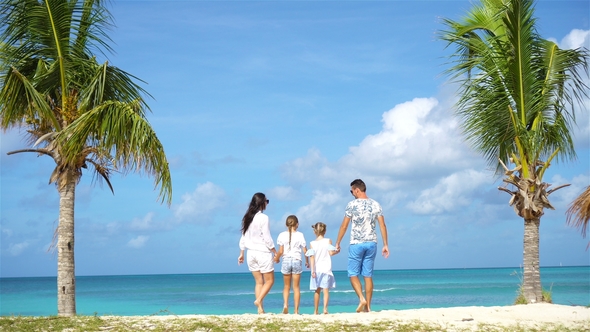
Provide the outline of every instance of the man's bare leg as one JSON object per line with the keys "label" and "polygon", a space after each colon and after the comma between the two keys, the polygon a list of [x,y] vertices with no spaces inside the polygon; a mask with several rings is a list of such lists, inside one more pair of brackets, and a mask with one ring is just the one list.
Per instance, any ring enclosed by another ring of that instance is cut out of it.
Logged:
{"label": "man's bare leg", "polygon": [[350,279],[351,285],[359,299],[359,304],[355,312],[359,312],[364,311],[367,304],[367,302],[364,296],[363,297],[362,286],[360,280],[358,276],[351,276]]}
{"label": "man's bare leg", "polygon": [[365,288],[366,304],[365,312],[370,312],[371,310],[371,303],[373,292],[373,282],[372,277],[364,277],[365,284]]}

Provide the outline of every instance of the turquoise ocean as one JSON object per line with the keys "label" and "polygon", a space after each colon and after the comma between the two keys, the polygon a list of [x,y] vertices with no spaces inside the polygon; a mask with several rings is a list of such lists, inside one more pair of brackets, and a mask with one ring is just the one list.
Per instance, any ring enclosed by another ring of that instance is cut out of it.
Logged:
{"label": "turquoise ocean", "polygon": [[[83,315],[118,315],[213,314],[217,315],[255,313],[253,289],[254,282],[250,273],[224,273],[220,274],[183,274],[104,276],[77,276],[77,313]],[[374,281],[375,290],[372,307],[374,311],[464,306],[504,306],[513,304],[521,282],[522,272],[519,268],[484,268],[476,269],[375,270]],[[47,316],[57,314],[56,277],[28,277],[24,278],[0,278],[0,315]],[[542,286],[552,292],[553,303],[586,306],[590,304],[590,266],[577,267],[541,267]],[[345,271],[335,271],[336,289],[330,291],[330,313],[353,312],[359,302],[351,287]],[[268,313],[279,313],[282,308],[283,279],[281,273],[276,273],[275,285],[263,303]],[[313,310],[313,292],[309,290],[309,271],[304,271],[301,281],[301,314],[311,314]],[[291,293],[290,302],[291,311],[293,297]]]}

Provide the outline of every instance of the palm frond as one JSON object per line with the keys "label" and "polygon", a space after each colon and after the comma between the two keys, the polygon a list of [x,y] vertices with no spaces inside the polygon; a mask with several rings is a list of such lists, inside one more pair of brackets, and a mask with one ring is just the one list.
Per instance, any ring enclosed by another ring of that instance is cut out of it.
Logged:
{"label": "palm frond", "polygon": [[[109,100],[116,100],[124,102],[132,102],[140,96],[152,97],[137,82],[143,82],[138,78],[118,68],[105,63],[100,65],[93,59],[80,64],[79,68],[79,72],[84,74],[85,79],[79,79],[80,84],[79,88],[79,111],[81,114],[99,105],[104,101]],[[149,110],[149,107],[143,98],[140,101],[141,105],[140,109]]]}
{"label": "palm frond", "polygon": [[57,139],[62,145],[62,157],[70,163],[74,163],[78,154],[87,146],[98,146],[110,152],[113,157],[113,164],[116,169],[125,173],[129,171],[144,172],[155,177],[155,186],[160,188],[160,196],[162,200],[170,203],[172,191],[170,173],[164,150],[153,129],[146,119],[139,100],[127,103],[116,101],[107,101],[80,116],[76,121],[62,131]]}
{"label": "palm frond", "polygon": [[99,162],[95,162],[94,160],[90,159],[86,159],[86,161],[90,163],[94,166],[95,171],[94,175],[95,174],[94,178],[96,181],[100,181],[100,179],[104,180],[106,182],[110,189],[113,194],[114,194],[114,190],[112,185],[110,181],[110,172],[111,172],[110,168],[106,167],[105,168],[105,163]]}
{"label": "palm frond", "polygon": [[21,125],[25,120],[34,121],[49,121],[58,131],[61,126],[58,120],[52,110],[47,103],[45,96],[39,93],[31,82],[14,67],[8,74],[0,92],[0,112],[2,128],[9,128]]}
{"label": "palm frond", "polygon": [[107,53],[112,53],[112,49],[109,43],[111,40],[106,31],[113,26],[112,17],[109,11],[104,5],[105,0],[88,0],[84,2],[76,2],[74,21],[78,27],[75,31],[75,40],[73,43],[73,49],[79,52],[79,56],[96,53],[93,51],[98,51],[103,54]]}
{"label": "palm frond", "polygon": [[541,38],[535,28],[534,8],[532,0],[484,0],[477,6],[460,22],[444,20],[446,28],[441,34],[441,39],[456,47],[456,52],[451,55],[452,65],[446,72],[452,79],[460,84],[456,113],[460,121],[464,136],[473,148],[484,156],[490,165],[495,166],[498,173],[502,172],[500,161],[507,163],[513,155],[517,156],[526,177],[537,160],[547,158],[557,151],[556,160],[575,158],[571,129],[575,119],[574,109],[570,106],[575,102],[581,103],[589,93],[583,77],[583,72],[587,72],[587,50],[561,50],[548,41]]}
{"label": "palm frond", "polygon": [[590,218],[590,185],[570,204],[570,206],[566,212],[566,223],[581,230],[583,237],[586,237],[586,232]]}

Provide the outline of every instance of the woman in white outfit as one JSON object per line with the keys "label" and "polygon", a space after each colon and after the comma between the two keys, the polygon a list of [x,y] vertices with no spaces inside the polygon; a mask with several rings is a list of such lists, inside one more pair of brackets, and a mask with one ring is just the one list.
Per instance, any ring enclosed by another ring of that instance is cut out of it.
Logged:
{"label": "woman in white outfit", "polygon": [[260,315],[264,313],[263,303],[264,297],[268,294],[274,283],[274,256],[276,252],[273,239],[270,233],[269,218],[263,212],[269,203],[269,201],[263,193],[256,193],[253,196],[249,206],[242,220],[242,235],[239,243],[240,249],[240,254],[237,261],[241,265],[244,261],[244,251],[248,248],[247,257],[247,264],[249,269],[252,273],[255,280],[255,304]]}

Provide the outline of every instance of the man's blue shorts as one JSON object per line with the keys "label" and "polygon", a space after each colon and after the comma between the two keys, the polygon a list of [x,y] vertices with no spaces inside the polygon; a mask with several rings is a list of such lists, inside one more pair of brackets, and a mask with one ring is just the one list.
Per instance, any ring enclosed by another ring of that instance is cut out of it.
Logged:
{"label": "man's blue shorts", "polygon": [[358,276],[361,275],[364,277],[373,277],[373,272],[374,262],[376,257],[377,247],[377,243],[373,242],[363,242],[365,243],[353,244],[349,246],[348,263],[348,277]]}

